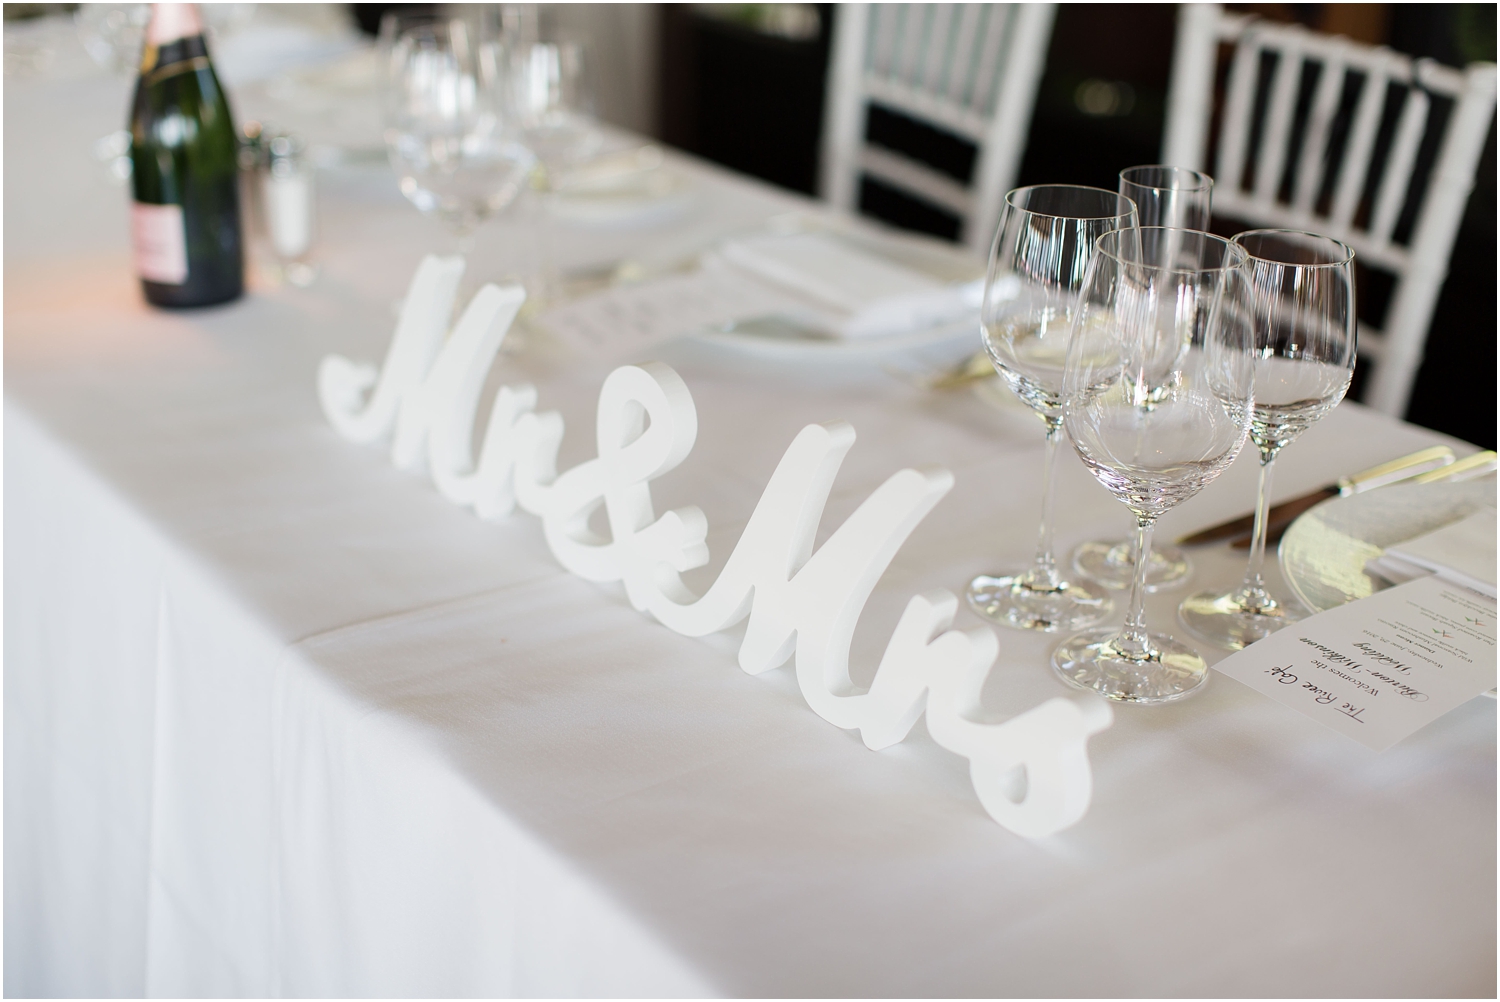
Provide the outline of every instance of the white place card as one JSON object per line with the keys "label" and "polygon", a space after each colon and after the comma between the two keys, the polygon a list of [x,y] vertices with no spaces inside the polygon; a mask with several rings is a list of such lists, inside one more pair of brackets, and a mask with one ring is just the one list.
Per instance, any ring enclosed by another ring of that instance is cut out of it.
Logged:
{"label": "white place card", "polygon": [[1496,601],[1430,575],[1293,624],[1217,664],[1215,669],[1375,750],[1385,750],[1453,708],[1496,686]]}

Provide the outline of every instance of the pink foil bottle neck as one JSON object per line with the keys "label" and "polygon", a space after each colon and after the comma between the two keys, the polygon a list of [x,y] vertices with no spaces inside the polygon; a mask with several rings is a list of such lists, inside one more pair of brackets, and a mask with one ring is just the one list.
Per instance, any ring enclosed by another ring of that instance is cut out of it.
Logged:
{"label": "pink foil bottle neck", "polygon": [[202,21],[196,4],[186,3],[159,3],[153,5],[152,16],[148,27],[146,40],[148,44],[160,47],[176,41],[203,33]]}

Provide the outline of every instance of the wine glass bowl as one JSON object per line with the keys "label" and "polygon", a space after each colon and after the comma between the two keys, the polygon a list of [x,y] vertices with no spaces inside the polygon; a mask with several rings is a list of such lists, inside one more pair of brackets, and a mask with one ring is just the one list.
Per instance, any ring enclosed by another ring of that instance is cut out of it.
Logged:
{"label": "wine glass bowl", "polygon": [[1261,467],[1254,529],[1246,574],[1239,587],[1226,593],[1201,592],[1186,599],[1179,608],[1179,619],[1194,636],[1232,650],[1241,649],[1301,617],[1297,609],[1277,601],[1263,581],[1267,507],[1274,462],[1281,451],[1340,402],[1348,389],[1357,355],[1353,251],[1342,243],[1317,234],[1283,230],[1256,230],[1239,234],[1233,240],[1246,251],[1247,318],[1254,328],[1257,345],[1253,411],[1249,436],[1259,452]]}
{"label": "wine glass bowl", "polygon": [[151,5],[144,3],[88,3],[78,5],[74,12],[74,21],[81,44],[95,63],[109,72],[124,76],[138,70],[147,25],[150,19]]}
{"label": "wine glass bowl", "polygon": [[981,575],[970,581],[966,599],[979,614],[1002,625],[1048,632],[1076,629],[1103,619],[1113,607],[1104,588],[1060,576],[1053,554],[1052,504],[1056,446],[1062,428],[1062,384],[1075,303],[1098,236],[1135,222],[1135,209],[1128,199],[1102,189],[1063,185],[1043,185],[1017,189],[1008,194],[991,255],[980,314],[984,347],[996,369],[1011,390],[1041,418],[1047,428],[1043,475],[1043,515],[1036,556],[1029,569],[1005,575]]}
{"label": "wine glass bowl", "polygon": [[1002,378],[1021,400],[1046,420],[1060,417],[1062,376],[1071,330],[1073,305],[1098,235],[1135,222],[1133,205],[1116,194],[1100,189],[1063,185],[1041,185],[1014,190],[1006,198],[1006,212],[993,250],[982,306],[983,345]]}
{"label": "wine glass bowl", "polygon": [[473,25],[460,18],[407,18],[388,13],[381,27],[383,78],[382,97],[387,148],[403,194],[423,213],[441,219],[465,246],[478,225],[508,207],[524,189],[534,158],[519,139],[505,113],[501,84],[488,47]]}
{"label": "wine glass bowl", "polygon": [[1213,180],[1209,175],[1186,168],[1166,165],[1144,165],[1125,169],[1119,173],[1118,192],[1135,203],[1141,226],[1158,226],[1191,230],[1206,231],[1210,223]]}
{"label": "wine glass bowl", "polygon": [[1076,310],[1063,384],[1064,425],[1078,455],[1092,475],[1136,516],[1138,553],[1125,626],[1084,631],[1065,640],[1052,655],[1052,668],[1067,683],[1117,701],[1163,704],[1196,692],[1207,678],[1208,663],[1196,650],[1165,634],[1147,630],[1144,615],[1145,575],[1155,520],[1217,478],[1237,456],[1248,434],[1255,370],[1254,337],[1241,305],[1244,251],[1227,240],[1205,233],[1171,228],[1126,229],[1102,235]]}
{"label": "wine glass bowl", "polygon": [[554,173],[590,158],[602,146],[603,138],[593,119],[591,94],[588,87],[582,45],[572,41],[523,42],[510,47],[507,57],[510,105],[529,148],[533,151],[544,170]]}

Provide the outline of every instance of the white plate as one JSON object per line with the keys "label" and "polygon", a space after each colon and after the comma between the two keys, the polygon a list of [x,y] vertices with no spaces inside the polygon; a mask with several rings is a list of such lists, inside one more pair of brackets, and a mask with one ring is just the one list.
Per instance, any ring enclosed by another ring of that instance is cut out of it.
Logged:
{"label": "white plate", "polygon": [[1496,504],[1496,478],[1489,476],[1459,483],[1401,484],[1323,502],[1297,518],[1280,541],[1279,558],[1285,580],[1300,600],[1313,610],[1319,612],[1363,598],[1390,585],[1382,579],[1365,573],[1366,563],[1383,555],[1385,548],[1455,522],[1482,508]]}
{"label": "white plate", "polygon": [[555,218],[573,226],[605,229],[642,227],[661,224],[680,216],[691,206],[693,195],[686,178],[661,167],[602,183],[560,191],[547,201],[547,211]]}
{"label": "white plate", "polygon": [[820,330],[801,326],[787,318],[772,316],[737,322],[722,329],[700,333],[696,338],[707,343],[765,358],[796,361],[841,360],[881,356],[920,349],[931,349],[960,344],[972,352],[980,343],[977,315],[973,318],[935,327],[890,335],[851,339],[835,337]]}

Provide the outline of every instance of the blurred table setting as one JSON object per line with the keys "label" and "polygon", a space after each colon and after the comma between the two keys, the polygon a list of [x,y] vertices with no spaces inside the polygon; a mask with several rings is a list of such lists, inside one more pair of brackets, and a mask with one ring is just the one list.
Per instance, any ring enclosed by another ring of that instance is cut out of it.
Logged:
{"label": "blurred table setting", "polygon": [[[1493,995],[1495,983],[1496,701],[1471,698],[1379,753],[1209,667],[1232,655],[1177,618],[1188,593],[1235,590],[1247,564],[1226,541],[1198,547],[1170,580],[1095,582],[1110,635],[1130,616],[1194,643],[1203,660],[1191,699],[1154,706],[1112,702],[1113,724],[1088,739],[1091,801],[1072,828],[1029,839],[996,824],[975,797],[968,764],[917,723],[909,739],[876,752],[808,710],[791,665],[752,676],[735,664],[745,628],[688,638],[635,610],[624,585],[590,583],[560,567],[542,522],[522,512],[485,520],[390,460],[390,448],[343,441],[319,409],[318,366],[330,354],[374,365],[387,357],[413,278],[429,255],[463,256],[455,316],[486,285],[523,288],[526,302],[476,389],[486,404],[523,383],[566,423],[557,468],[592,460],[600,388],[618,367],[661,362],[682,378],[696,408],[696,449],[652,487],[661,512],[699,506],[709,561],[682,574],[700,592],[722,571],[788,444],[808,425],[847,421],[858,435],[827,491],[818,547],[897,470],[945,468],[954,484],[874,582],[849,654],[853,684],[868,687],[909,598],[942,589],[960,596],[954,629],[994,633],[1000,655],[976,694],[974,719],[998,724],[1059,696],[1105,703],[1064,683],[1053,652],[1075,630],[1013,628],[964,588],[1001,568],[1031,567],[1043,505],[1048,559],[1076,580],[1075,547],[1128,540],[1138,522],[1081,462],[995,374],[1009,358],[979,331],[1025,293],[971,248],[891,229],[682,153],[595,116],[586,55],[531,5],[476,8],[432,31],[368,37],[338,5],[203,5],[213,61],[241,131],[246,292],[225,304],[172,311],[146,305],[132,256],[128,116],[142,16],[129,5],[5,23],[5,990],[7,995],[1056,996]],[[1463,555],[1494,544],[1494,466],[1337,495],[1301,516],[1261,569],[1264,586],[1303,618],[1433,572],[1465,588],[1484,578]],[[1353,365],[1352,332],[1328,407],[1277,460],[1270,504],[1425,448],[1462,463],[1476,447],[1341,398]],[[1158,545],[1242,515],[1255,503],[1262,460],[1241,434],[1191,496],[1152,515]],[[410,80],[469,60],[507,82],[503,110],[435,122]]]}

